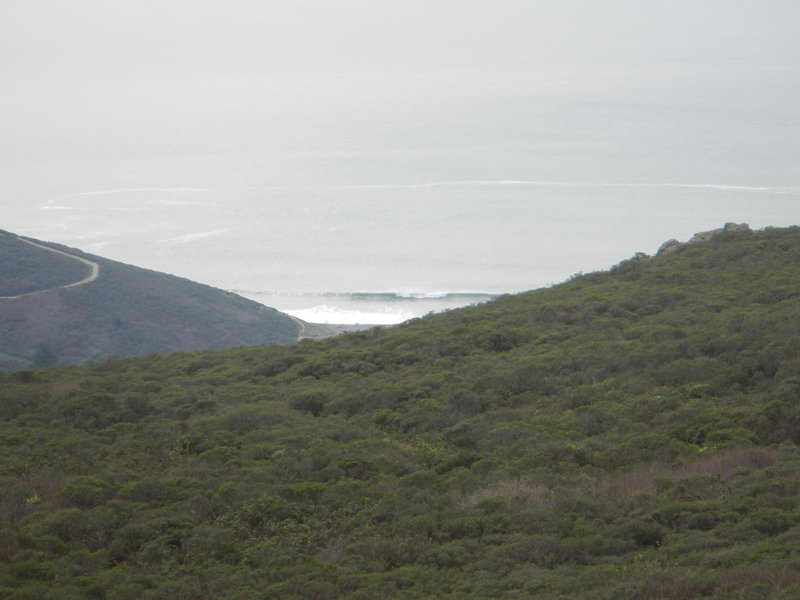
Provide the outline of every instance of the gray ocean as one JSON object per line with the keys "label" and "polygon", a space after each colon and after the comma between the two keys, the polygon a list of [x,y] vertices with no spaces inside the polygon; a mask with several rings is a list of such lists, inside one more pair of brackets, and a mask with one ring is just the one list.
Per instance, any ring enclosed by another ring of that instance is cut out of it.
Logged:
{"label": "gray ocean", "polygon": [[[750,16],[742,13],[724,28],[673,40],[662,30],[651,48],[646,34],[618,47],[582,48],[580,55],[541,54],[535,46],[470,54],[465,61],[415,59],[415,69],[386,59],[350,69],[344,59],[323,69],[218,70],[206,76],[153,79],[143,76],[73,80],[17,78],[0,101],[7,138],[0,165],[1,228],[227,289],[317,323],[388,323],[559,282],[575,273],[605,269],[639,251],[653,254],[663,241],[722,226],[726,222],[747,222],[754,228],[800,224],[800,46],[780,17],[766,12],[756,33],[744,29]],[[714,14],[705,16],[705,26],[714,26]]]}

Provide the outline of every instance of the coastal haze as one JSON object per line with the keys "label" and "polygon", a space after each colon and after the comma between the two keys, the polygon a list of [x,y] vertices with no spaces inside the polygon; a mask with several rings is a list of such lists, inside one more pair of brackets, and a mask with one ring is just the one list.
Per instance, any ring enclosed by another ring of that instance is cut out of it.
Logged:
{"label": "coastal haze", "polygon": [[639,251],[653,253],[663,241],[722,226],[725,221],[746,222],[755,228],[800,222],[800,42],[796,34],[800,4],[776,0],[674,1],[670,2],[512,1],[175,2],[6,0],[0,4],[0,61],[5,89],[0,98],[0,201],[3,229],[231,290],[310,321],[388,323],[561,281],[574,272],[607,268]]}

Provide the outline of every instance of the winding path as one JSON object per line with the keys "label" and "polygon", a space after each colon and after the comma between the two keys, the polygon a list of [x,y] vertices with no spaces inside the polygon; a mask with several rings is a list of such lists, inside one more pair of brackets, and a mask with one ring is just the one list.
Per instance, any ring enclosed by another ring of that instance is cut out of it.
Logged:
{"label": "winding path", "polygon": [[14,299],[27,297],[43,293],[57,289],[64,289],[71,288],[90,283],[94,281],[98,278],[100,271],[100,265],[97,263],[35,242],[16,236],[19,240],[41,249],[65,256],[81,262],[89,266],[91,270],[88,276],[76,282],[64,285],[13,296],[0,296],[0,299]]}

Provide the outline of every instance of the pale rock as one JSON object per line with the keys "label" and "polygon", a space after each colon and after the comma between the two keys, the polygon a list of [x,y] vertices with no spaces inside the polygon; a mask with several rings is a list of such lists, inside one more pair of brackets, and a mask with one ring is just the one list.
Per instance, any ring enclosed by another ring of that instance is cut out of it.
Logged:
{"label": "pale rock", "polygon": [[[747,223],[736,224],[738,223],[728,222],[722,228],[701,232],[695,233],[692,237],[686,244],[702,242],[710,240],[720,234],[730,232],[748,232],[753,231]],[[663,242],[655,255],[659,255],[673,251],[685,244],[673,239]]]}
{"label": "pale rock", "polygon": [[684,244],[675,239],[671,239],[664,242],[658,249],[656,253],[656,256],[673,251]]}

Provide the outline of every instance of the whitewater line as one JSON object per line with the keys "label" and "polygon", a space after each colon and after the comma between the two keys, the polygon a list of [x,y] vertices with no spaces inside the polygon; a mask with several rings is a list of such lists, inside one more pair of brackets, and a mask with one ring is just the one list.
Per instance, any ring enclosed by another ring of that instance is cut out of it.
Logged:
{"label": "whitewater line", "polygon": [[91,270],[88,276],[76,282],[60,286],[13,296],[0,296],[0,299],[15,299],[27,297],[47,292],[58,289],[66,289],[75,287],[93,282],[99,277],[100,267],[98,263],[79,257],[69,253],[46,246],[26,239],[19,236],[15,236],[20,240],[33,246],[80,261],[90,267]]}
{"label": "whitewater line", "polygon": [[422,189],[442,187],[501,187],[506,186],[596,188],[675,188],[698,189],[712,189],[721,191],[742,192],[757,192],[784,195],[800,196],[800,186],[741,186],[725,184],[701,183],[647,183],[625,182],[577,182],[546,180],[455,180],[447,181],[403,184],[371,184],[338,186],[342,189]]}
{"label": "whitewater line", "polygon": [[[285,192],[337,190],[404,190],[456,187],[557,187],[594,189],[607,188],[680,189],[715,190],[724,192],[757,193],[777,195],[800,196],[800,186],[749,186],[714,183],[655,183],[633,182],[583,182],[552,180],[496,179],[498,180],[462,180],[434,181],[415,183],[392,183],[358,184],[256,186],[233,188],[227,190],[262,191],[280,191]],[[57,209],[68,210],[74,207],[55,204],[60,201],[94,196],[115,195],[136,192],[168,192],[186,194],[206,194],[216,190],[210,188],[172,187],[140,187],[78,192],[47,199],[40,209],[51,210]]]}
{"label": "whitewater line", "polygon": [[175,188],[157,187],[150,187],[148,188],[126,188],[80,192],[63,195],[47,199],[44,204],[39,208],[43,210],[52,210],[56,209],[63,210],[69,210],[73,207],[57,205],[56,202],[85,197],[115,195],[136,192],[158,192],[189,193],[194,194],[211,192],[209,188],[197,188],[179,187]]}
{"label": "whitewater line", "polygon": [[191,193],[203,193],[211,191],[207,188],[171,187],[146,187],[142,188],[122,188],[106,190],[98,190],[82,192],[77,192],[56,197],[47,200],[47,204],[60,200],[78,197],[102,195],[111,195],[135,192],[168,192]]}

